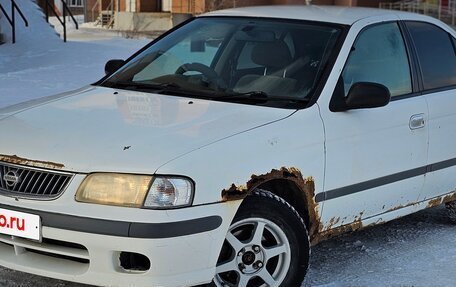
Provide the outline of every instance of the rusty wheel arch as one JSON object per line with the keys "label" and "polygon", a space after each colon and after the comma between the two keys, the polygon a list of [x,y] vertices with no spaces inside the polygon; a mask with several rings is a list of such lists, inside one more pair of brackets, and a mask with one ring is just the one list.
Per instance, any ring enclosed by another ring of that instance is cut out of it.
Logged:
{"label": "rusty wheel arch", "polygon": [[252,175],[249,181],[244,185],[237,186],[233,183],[230,188],[222,190],[222,200],[227,201],[243,199],[249,195],[254,189],[262,189],[267,190],[281,197],[294,207],[305,221],[310,237],[316,236],[321,228],[321,224],[318,207],[319,207],[315,200],[315,183],[313,177],[308,177],[304,178],[302,174],[298,169],[282,167],[281,169],[274,169],[265,174],[259,175]]}

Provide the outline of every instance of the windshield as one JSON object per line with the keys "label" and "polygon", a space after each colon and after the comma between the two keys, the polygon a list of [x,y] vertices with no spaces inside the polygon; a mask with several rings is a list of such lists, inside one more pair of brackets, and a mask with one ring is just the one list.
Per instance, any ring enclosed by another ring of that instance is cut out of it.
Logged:
{"label": "windshield", "polygon": [[135,90],[181,96],[280,107],[293,107],[306,104],[312,95],[337,41],[341,32],[340,27],[306,22],[249,18],[203,17],[192,21],[162,38],[130,61],[123,67],[102,83],[103,86],[131,90]]}

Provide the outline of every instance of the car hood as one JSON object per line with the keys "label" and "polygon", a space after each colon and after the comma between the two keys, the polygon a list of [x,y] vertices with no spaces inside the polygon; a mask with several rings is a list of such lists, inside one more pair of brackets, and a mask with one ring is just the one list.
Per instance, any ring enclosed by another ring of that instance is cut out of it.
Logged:
{"label": "car hood", "polygon": [[[169,161],[200,148],[244,132],[287,117],[294,112],[290,110],[213,101],[112,89],[100,87],[92,87],[40,101],[21,105],[0,111],[3,118],[0,122],[0,161],[77,172],[94,172],[98,171],[113,172],[152,173]],[[243,143],[232,142],[241,148]],[[201,158],[199,164],[204,164],[205,159]]]}

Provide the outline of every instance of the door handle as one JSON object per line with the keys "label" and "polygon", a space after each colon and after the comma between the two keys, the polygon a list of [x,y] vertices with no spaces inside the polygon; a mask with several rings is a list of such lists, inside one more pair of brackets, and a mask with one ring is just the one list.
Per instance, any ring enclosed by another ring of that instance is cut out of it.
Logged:
{"label": "door handle", "polygon": [[409,126],[411,130],[422,128],[425,126],[425,115],[423,114],[416,114],[411,117],[409,122]]}

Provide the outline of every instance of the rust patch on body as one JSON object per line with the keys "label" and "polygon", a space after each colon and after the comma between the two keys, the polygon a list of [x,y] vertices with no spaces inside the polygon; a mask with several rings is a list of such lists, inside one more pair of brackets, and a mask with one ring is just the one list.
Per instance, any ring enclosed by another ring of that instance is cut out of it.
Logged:
{"label": "rust patch on body", "polygon": [[278,179],[289,179],[296,182],[300,180],[302,182],[304,181],[300,172],[300,171],[294,168],[288,168],[282,167],[280,170],[274,169],[269,173],[262,175],[252,175],[250,180],[248,181],[246,185],[238,185],[238,186],[233,183],[229,188],[222,191],[222,200],[225,201],[236,200],[245,198],[249,193],[263,183],[271,180]]}
{"label": "rust patch on body", "polygon": [[446,203],[454,201],[456,201],[456,191],[453,191],[453,192],[443,197],[442,202],[442,203]]}
{"label": "rust patch on body", "polygon": [[456,191],[453,191],[453,192],[445,196],[441,196],[433,199],[428,202],[427,207],[429,208],[437,206],[441,204],[447,203],[449,202],[456,201]]}
{"label": "rust patch on body", "polygon": [[325,228],[326,230],[330,229],[334,229],[332,228],[339,223],[341,219],[339,218],[341,217],[334,218],[336,217],[334,217],[330,219],[329,223]]}
{"label": "rust patch on body", "polygon": [[388,209],[387,212],[395,211],[408,206],[410,205],[414,205],[416,203],[412,203],[406,206],[402,205],[401,205]]}
{"label": "rust patch on body", "polygon": [[[324,240],[347,233],[356,231],[365,227],[362,222],[363,211],[353,219],[352,223],[344,224],[347,218],[334,217],[330,219],[328,224],[325,227],[321,221],[319,210],[319,205],[315,200],[315,183],[312,177],[304,178],[302,174],[298,169],[282,167],[281,169],[273,169],[269,173],[262,175],[252,175],[250,180],[244,185],[237,185],[233,183],[230,187],[222,191],[222,201],[231,201],[244,199],[252,191],[269,181],[280,179],[291,181],[298,187],[304,200],[308,215],[308,230],[311,241],[311,245],[315,245]],[[428,202],[428,207],[432,207],[446,202],[456,201],[456,189],[455,191],[443,197],[436,198]],[[416,201],[406,205],[400,205],[390,208],[387,212],[393,211],[413,205],[418,204]],[[382,219],[377,220],[379,221],[367,225],[372,226],[384,223]],[[339,224],[343,224],[341,226],[333,227]],[[383,210],[387,206],[383,206]]]}
{"label": "rust patch on body", "polygon": [[32,166],[41,168],[54,169],[62,169],[65,167],[63,164],[46,161],[34,160],[23,158],[16,155],[4,155],[0,154],[0,161],[15,164],[21,165]]}
{"label": "rust patch on body", "polygon": [[327,226],[325,226],[323,230],[319,230],[319,233],[312,237],[311,244],[314,245],[318,244],[320,242],[339,235],[350,232],[353,232],[362,228],[363,228],[362,217],[365,211],[361,211],[354,219],[354,221],[348,224],[337,227],[333,227],[340,222],[340,218],[331,218]]}
{"label": "rust patch on body", "polygon": [[332,229],[330,228],[335,225],[340,221],[340,217],[336,218],[333,217],[333,219],[332,217],[329,223],[328,229]]}
{"label": "rust patch on body", "polygon": [[227,201],[244,199],[249,193],[269,181],[280,179],[287,180],[293,182],[300,190],[301,194],[305,200],[308,213],[309,221],[308,231],[311,238],[323,229],[320,218],[319,207],[318,203],[315,200],[315,183],[313,178],[311,177],[304,178],[301,172],[297,168],[291,167],[289,168],[283,167],[280,169],[272,169],[269,173],[261,175],[252,175],[251,178],[246,185],[238,185],[232,184],[229,188],[222,190],[222,200]]}
{"label": "rust patch on body", "polygon": [[349,224],[326,230],[321,232],[316,236],[313,237],[311,241],[311,245],[315,245],[322,241],[326,240],[333,237],[347,233],[356,231],[364,227],[361,221],[361,217],[358,217],[355,221]]}
{"label": "rust patch on body", "polygon": [[224,189],[222,192],[222,201],[228,201],[244,199],[248,194],[249,191],[246,186],[237,186],[233,183],[228,189]]}
{"label": "rust patch on body", "polygon": [[[364,212],[361,212],[360,215],[356,216],[354,222],[334,228],[333,227],[339,222],[339,218],[332,218],[329,222],[325,229],[318,234],[312,238],[312,244],[314,245],[320,242],[336,236],[351,232],[353,232],[363,228],[377,225],[385,223],[385,220],[380,219],[376,222],[370,224],[366,226],[364,226],[361,220]],[[449,202],[456,201],[456,190],[451,193],[445,196],[438,197],[433,199],[428,202],[427,207],[428,208],[434,207]],[[413,202],[406,205],[401,205],[391,208],[387,212],[395,211],[400,209],[418,204],[417,202]],[[343,223],[345,219],[341,221]]]}
{"label": "rust patch on body", "polygon": [[429,208],[437,206],[441,204],[442,202],[442,198],[440,197],[433,199],[428,202],[427,207]]}

